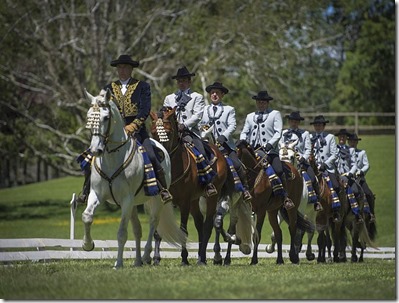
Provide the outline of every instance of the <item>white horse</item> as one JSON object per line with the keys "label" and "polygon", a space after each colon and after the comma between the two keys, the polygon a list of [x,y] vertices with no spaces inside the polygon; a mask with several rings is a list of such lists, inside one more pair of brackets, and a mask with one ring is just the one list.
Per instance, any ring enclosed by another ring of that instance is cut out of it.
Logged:
{"label": "white horse", "polygon": [[[118,245],[117,259],[114,266],[115,270],[123,267],[123,255],[124,247],[128,237],[127,227],[130,219],[132,224],[136,247],[136,257],[133,266],[142,266],[143,260],[147,263],[151,263],[152,240],[155,230],[168,242],[173,245],[178,246],[185,242],[186,235],[180,229],[175,219],[172,203],[163,204],[159,195],[153,196],[145,196],[143,187],[145,170],[144,160],[136,141],[126,134],[124,127],[124,122],[116,105],[111,99],[111,93],[109,89],[105,94],[94,97],[86,91],[86,96],[91,101],[91,106],[87,114],[88,121],[86,127],[90,129],[92,133],[90,149],[94,157],[92,161],[90,193],[88,197],[87,206],[82,215],[84,225],[83,250],[90,251],[94,249],[94,242],[91,236],[90,231],[95,211],[101,202],[107,202],[119,205],[121,209],[121,219],[117,235]],[[150,217],[150,229],[143,257],[140,249],[142,230],[137,211],[137,205],[144,204],[147,212]],[[171,164],[169,155],[161,144],[154,140],[152,142],[162,151],[165,157],[161,163],[166,175],[167,185],[170,186],[171,178]]]}
{"label": "white horse", "polygon": [[[300,140],[296,134],[293,134],[290,140],[286,141],[282,140],[279,141],[279,156],[281,161],[288,162],[298,167],[297,159],[297,155],[296,146]],[[307,185],[305,180],[303,177],[303,190],[301,200],[298,211],[306,216],[311,222],[315,222],[315,218],[316,214],[313,208],[313,204],[309,204],[308,201],[309,194]],[[307,259],[311,260],[315,259],[315,255],[312,251],[311,245],[314,234],[314,232],[308,234],[308,240],[306,254]],[[267,244],[266,251],[269,253],[273,253],[275,249],[275,244],[274,233],[271,234],[272,244]],[[278,219],[280,225],[282,221],[281,214],[279,212]],[[301,246],[301,243],[297,243],[298,246]],[[301,240],[303,235],[300,236]]]}

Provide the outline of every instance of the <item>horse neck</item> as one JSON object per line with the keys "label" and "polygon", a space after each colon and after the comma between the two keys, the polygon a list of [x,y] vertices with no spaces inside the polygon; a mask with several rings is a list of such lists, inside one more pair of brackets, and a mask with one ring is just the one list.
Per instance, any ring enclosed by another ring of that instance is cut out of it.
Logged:
{"label": "horse neck", "polygon": [[[129,140],[128,136],[124,129],[125,124],[120,115],[118,111],[117,113],[113,107],[112,110],[112,116],[113,118],[111,122],[112,130],[109,136],[105,153],[109,156],[110,159],[117,159],[119,162],[124,160],[124,158],[127,158],[130,152],[133,145],[133,139]],[[127,155],[124,157],[120,156],[122,155]]]}
{"label": "horse neck", "polygon": [[257,166],[258,162],[253,154],[248,149],[244,148],[241,151],[241,161],[248,167],[252,169],[253,169]]}

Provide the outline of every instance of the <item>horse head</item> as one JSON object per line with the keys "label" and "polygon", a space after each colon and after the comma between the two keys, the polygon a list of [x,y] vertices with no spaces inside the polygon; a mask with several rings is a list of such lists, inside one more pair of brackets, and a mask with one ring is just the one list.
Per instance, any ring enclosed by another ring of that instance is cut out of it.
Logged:
{"label": "horse head", "polygon": [[[114,102],[111,99],[111,92],[109,89],[106,91],[102,90],[98,96],[93,96],[85,90],[86,97],[91,102],[91,106],[87,113],[87,121],[86,128],[90,129],[91,133],[91,138],[90,149],[94,156],[99,156],[103,153],[110,138],[115,132],[117,122],[119,122],[119,126],[123,126],[123,122],[118,109]],[[122,127],[119,130],[119,139],[123,139],[127,140],[127,135]],[[111,123],[113,119],[114,123]],[[111,141],[115,142],[116,140]]]}
{"label": "horse head", "polygon": [[283,140],[279,141],[279,154],[280,160],[294,164],[294,163],[296,159],[296,153],[297,155],[295,148],[299,140],[299,138],[294,134],[293,134],[291,139],[284,141]]}
{"label": "horse head", "polygon": [[200,134],[202,139],[209,142],[213,144],[215,144],[216,141],[214,136],[213,133],[214,125],[208,126],[210,125],[205,124],[200,127],[201,134]]}
{"label": "horse head", "polygon": [[154,112],[150,112],[150,116],[152,120],[151,131],[153,138],[163,144],[166,149],[170,152],[177,145],[179,140],[178,131],[177,124],[178,126],[177,120],[175,114],[176,108],[166,107],[162,107],[161,110],[156,113]]}

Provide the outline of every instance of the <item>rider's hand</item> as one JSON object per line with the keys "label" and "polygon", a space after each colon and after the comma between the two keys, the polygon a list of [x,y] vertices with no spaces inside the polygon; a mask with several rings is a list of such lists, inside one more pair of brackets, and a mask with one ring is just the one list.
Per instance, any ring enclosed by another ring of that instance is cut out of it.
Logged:
{"label": "rider's hand", "polygon": [[350,180],[351,179],[353,178],[353,174],[352,173],[348,173],[347,176]]}
{"label": "rider's hand", "polygon": [[264,149],[265,149],[266,152],[268,152],[274,147],[269,143],[267,143]]}
{"label": "rider's hand", "polygon": [[300,157],[299,162],[299,163],[304,164],[306,161],[304,157]]}
{"label": "rider's hand", "polygon": [[125,126],[125,131],[129,134],[136,132],[139,128],[139,126],[135,123],[133,122]]}
{"label": "rider's hand", "polygon": [[223,145],[227,140],[227,139],[224,135],[220,135],[217,139],[217,142],[221,145]]}
{"label": "rider's hand", "polygon": [[246,140],[239,140],[236,144],[237,147],[241,145],[246,145],[247,147],[248,143]]}
{"label": "rider's hand", "polygon": [[323,171],[322,172],[326,171],[327,167],[328,166],[324,163],[323,162],[320,166],[319,171]]}
{"label": "rider's hand", "polygon": [[178,130],[179,132],[183,132],[186,128],[186,127],[183,123],[179,123],[178,126]]}

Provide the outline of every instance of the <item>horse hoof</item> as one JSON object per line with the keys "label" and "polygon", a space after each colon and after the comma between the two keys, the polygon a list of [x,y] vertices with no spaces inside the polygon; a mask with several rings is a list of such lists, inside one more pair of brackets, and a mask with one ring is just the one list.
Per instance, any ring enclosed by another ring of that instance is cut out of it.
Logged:
{"label": "horse hoof", "polygon": [[201,261],[197,261],[197,265],[202,266],[206,266],[207,265],[206,262]]}
{"label": "horse hoof", "polygon": [[214,260],[213,263],[213,265],[222,265],[222,260]]}
{"label": "horse hoof", "polygon": [[306,259],[309,261],[313,261],[315,259],[315,255],[313,252],[312,254],[308,254],[306,255]]}
{"label": "horse hoof", "polygon": [[93,240],[92,242],[88,243],[83,243],[82,248],[85,251],[91,251],[95,248],[95,244]]}
{"label": "horse hoof", "polygon": [[266,246],[266,252],[270,254],[274,252],[275,251],[274,247],[270,244]]}

